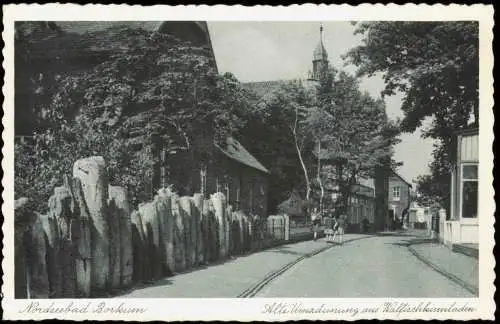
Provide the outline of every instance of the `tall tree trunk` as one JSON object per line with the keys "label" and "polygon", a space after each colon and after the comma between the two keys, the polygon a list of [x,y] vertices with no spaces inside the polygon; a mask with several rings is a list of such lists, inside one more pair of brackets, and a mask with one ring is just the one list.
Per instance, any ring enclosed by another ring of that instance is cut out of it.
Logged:
{"label": "tall tree trunk", "polygon": [[306,194],[307,208],[306,223],[307,223],[309,211],[309,202],[311,190],[310,184],[310,180],[308,174],[307,169],[302,156],[301,150],[299,146],[297,135],[298,117],[298,107],[296,107],[295,110],[295,118],[294,125],[292,130],[294,138],[295,145],[300,162],[304,173],[304,177],[306,182]]}
{"label": "tall tree trunk", "polygon": [[319,210],[321,214],[323,209],[323,208],[324,188],[321,179],[321,161],[320,157],[321,147],[321,142],[322,141],[318,140],[318,166],[317,179],[320,187],[321,193],[320,197]]}

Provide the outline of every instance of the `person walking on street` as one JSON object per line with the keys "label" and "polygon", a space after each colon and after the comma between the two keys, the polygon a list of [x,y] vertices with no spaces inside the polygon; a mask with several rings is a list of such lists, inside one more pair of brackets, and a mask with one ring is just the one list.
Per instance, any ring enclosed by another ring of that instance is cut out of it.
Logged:
{"label": "person walking on street", "polygon": [[336,226],[336,230],[333,239],[334,242],[337,235],[339,236],[339,243],[342,244],[343,244],[343,237],[345,228],[346,218],[347,218],[346,215],[342,214],[335,220],[336,223],[335,228]]}
{"label": "person walking on street", "polygon": [[314,208],[312,213],[311,216],[312,223],[313,227],[313,240],[316,241],[317,239],[317,234],[320,221],[320,216],[318,212],[317,208]]}

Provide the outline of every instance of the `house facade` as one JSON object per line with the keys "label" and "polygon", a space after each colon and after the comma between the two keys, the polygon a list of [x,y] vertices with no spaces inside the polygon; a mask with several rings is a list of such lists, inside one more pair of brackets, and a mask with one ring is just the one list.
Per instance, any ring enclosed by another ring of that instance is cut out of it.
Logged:
{"label": "house facade", "polygon": [[441,227],[440,232],[441,239],[446,245],[461,244],[478,244],[479,238],[478,212],[479,156],[479,128],[474,128],[457,132],[456,137],[457,157],[451,173],[451,194],[450,214],[446,216],[442,214],[440,218]]}
{"label": "house facade", "polygon": [[388,179],[388,220],[394,224],[402,222],[404,217],[409,211],[411,200],[411,191],[412,185],[404,179],[398,174],[394,171],[392,171]]}
{"label": "house facade", "polygon": [[222,192],[225,196],[229,204],[236,210],[242,210],[248,215],[255,215],[262,218],[267,216],[267,205],[268,183],[267,178],[269,171],[234,138],[231,137],[227,139],[226,147],[222,147],[216,146],[216,157],[214,162],[200,169],[195,182],[200,192],[207,197],[211,194],[217,192]]}
{"label": "house facade", "polygon": [[348,222],[349,226],[347,230],[350,232],[366,232],[374,229],[375,217],[375,190],[373,186],[368,185],[365,180],[364,184],[360,183],[353,186],[348,209]]}
{"label": "house facade", "polygon": [[431,228],[431,208],[427,206],[422,206],[415,201],[411,201],[410,206],[407,224],[409,228],[422,229],[427,229]]}

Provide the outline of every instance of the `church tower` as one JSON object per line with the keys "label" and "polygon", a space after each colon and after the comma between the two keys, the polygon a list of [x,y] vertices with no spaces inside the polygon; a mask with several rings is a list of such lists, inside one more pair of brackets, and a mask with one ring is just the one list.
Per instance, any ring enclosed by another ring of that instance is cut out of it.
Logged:
{"label": "church tower", "polygon": [[320,40],[313,53],[313,69],[312,73],[309,78],[310,79],[315,81],[319,81],[321,75],[328,67],[328,56],[325,48],[323,44],[323,27],[321,24],[320,29]]}

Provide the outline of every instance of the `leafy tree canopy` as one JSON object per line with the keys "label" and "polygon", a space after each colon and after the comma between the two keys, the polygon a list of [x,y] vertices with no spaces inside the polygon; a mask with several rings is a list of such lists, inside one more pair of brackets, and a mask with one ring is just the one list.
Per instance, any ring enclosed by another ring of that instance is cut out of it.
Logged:
{"label": "leafy tree canopy", "polygon": [[[71,172],[71,165],[76,159],[92,155],[102,155],[106,159],[111,182],[129,188],[136,202],[146,199],[144,186],[158,160],[157,150],[165,146],[168,152],[179,151],[189,152],[182,163],[193,163],[201,157],[211,159],[211,148],[214,142],[223,143],[226,137],[236,132],[243,124],[243,117],[248,109],[247,95],[240,87],[239,83],[230,73],[222,76],[216,73],[209,49],[194,46],[168,35],[120,26],[111,32],[90,34],[81,36],[85,40],[92,39],[93,43],[80,55],[93,57],[97,52],[101,59],[97,64],[75,70],[64,71],[45,83],[47,101],[39,109],[44,112],[35,139],[34,155],[19,155],[20,166],[15,168],[27,172],[30,166],[37,165],[26,179],[39,183],[42,196],[46,199],[55,183],[62,178],[62,174]],[[20,193],[30,189],[28,183],[18,186]]]}
{"label": "leafy tree canopy", "polygon": [[358,66],[358,76],[371,76],[378,72],[382,72],[385,84],[384,95],[393,95],[397,90],[405,94],[402,109],[405,114],[401,127],[405,131],[413,131],[420,126],[426,117],[434,117],[434,123],[423,135],[434,138],[450,137],[450,129],[455,129],[466,125],[472,112],[475,116],[475,120],[478,121],[478,91],[479,77],[478,60],[479,43],[477,22],[460,21],[462,22],[367,22],[359,23],[355,32],[364,36],[362,44],[350,50],[345,56],[348,62]]}
{"label": "leafy tree canopy", "polygon": [[453,131],[466,127],[473,117],[477,126],[479,122],[478,94],[479,88],[479,43],[478,22],[470,21],[455,21],[453,22],[368,22],[358,23],[355,33],[363,35],[362,44],[350,50],[345,56],[347,62],[358,66],[358,76],[369,76],[382,72],[385,85],[382,95],[391,95],[398,91],[402,92],[404,96],[402,107],[404,115],[401,125],[402,131],[412,132],[418,128],[427,117],[431,117],[432,122],[429,128],[423,130],[423,136],[437,140],[433,154],[434,160],[430,165],[430,176],[425,176],[418,179],[421,196],[430,201],[438,201],[448,207],[450,182],[449,165],[457,158],[453,141]]}
{"label": "leafy tree canopy", "polygon": [[324,74],[318,87],[318,106],[309,114],[309,123],[312,134],[318,144],[317,151],[318,163],[323,163],[321,179],[326,182],[331,181],[339,186],[344,207],[348,205],[348,199],[351,193],[352,187],[361,177],[374,177],[376,168],[387,167],[387,161],[391,161],[392,168],[398,164],[392,160],[393,151],[392,147],[399,141],[397,137],[399,130],[397,123],[388,120],[385,110],[385,104],[382,100],[373,98],[367,93],[360,90],[358,82],[355,77],[344,72],[331,69]]}

